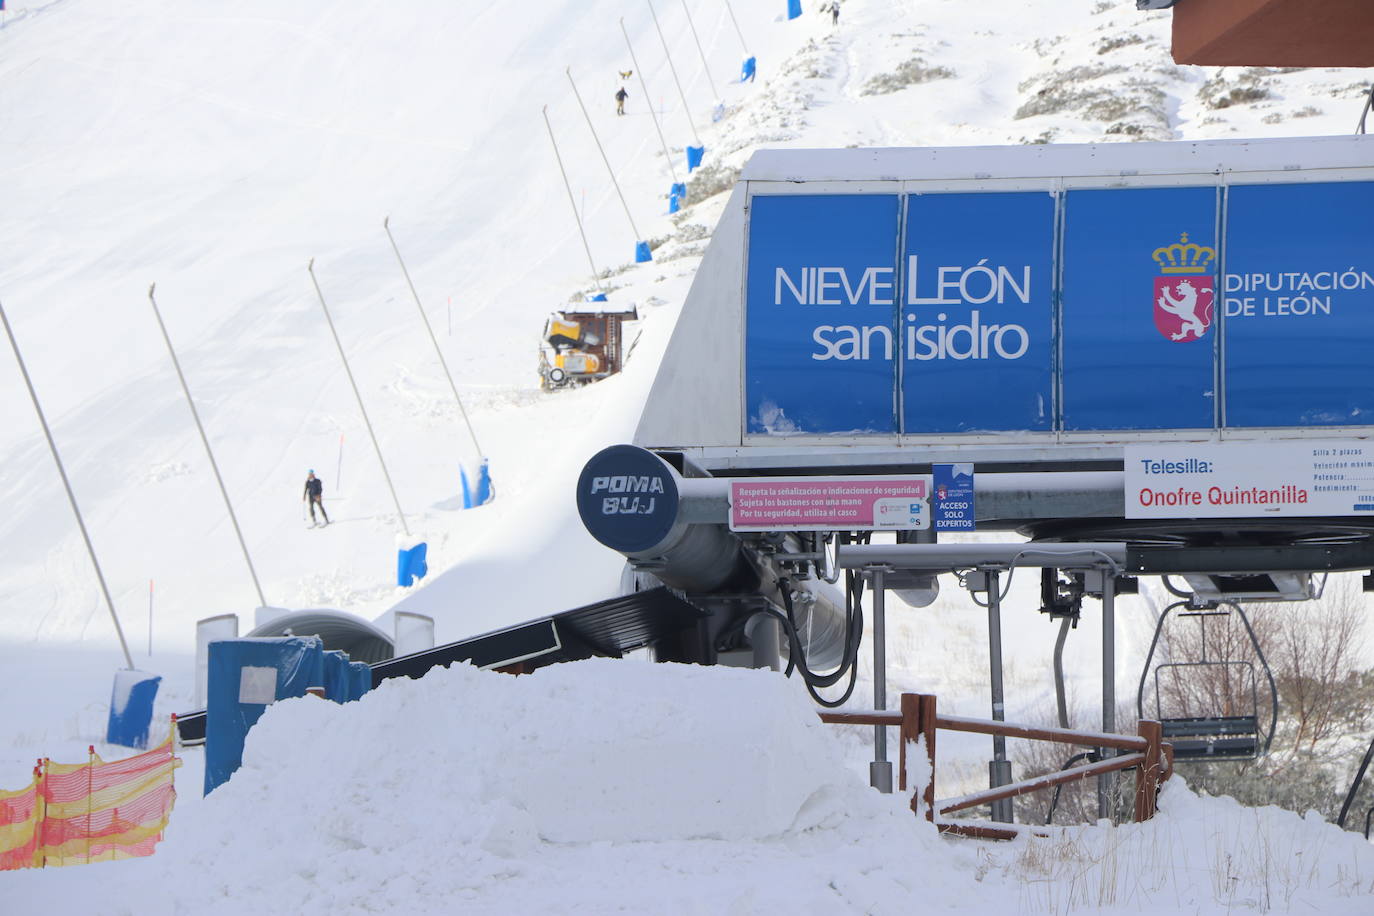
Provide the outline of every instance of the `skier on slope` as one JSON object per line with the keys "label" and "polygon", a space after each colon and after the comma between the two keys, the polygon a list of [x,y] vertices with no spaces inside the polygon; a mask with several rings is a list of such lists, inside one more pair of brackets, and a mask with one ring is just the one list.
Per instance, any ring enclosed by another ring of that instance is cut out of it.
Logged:
{"label": "skier on slope", "polygon": [[328,526],[329,520],[322,503],[322,482],[315,476],[312,468],[308,473],[304,484],[303,501],[308,501],[312,526],[316,523],[315,514],[315,509],[317,505],[323,518],[323,524]]}
{"label": "skier on slope", "polygon": [[625,115],[624,107],[625,101],[628,96],[628,93],[622,85],[615,95],[617,106],[617,115]]}

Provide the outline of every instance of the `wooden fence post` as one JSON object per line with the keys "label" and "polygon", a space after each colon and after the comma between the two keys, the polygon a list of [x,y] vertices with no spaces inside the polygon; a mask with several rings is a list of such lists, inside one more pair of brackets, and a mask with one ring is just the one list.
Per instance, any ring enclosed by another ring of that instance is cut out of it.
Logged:
{"label": "wooden fence post", "polygon": [[[920,694],[916,696],[918,711],[917,717],[919,736],[924,741],[929,777],[923,795],[926,820],[934,822],[935,791],[937,700],[935,695]],[[913,796],[913,810],[916,810],[916,802]]]}
{"label": "wooden fence post", "polygon": [[916,695],[904,692],[900,697],[901,725],[899,735],[899,762],[898,785],[899,791],[907,791],[907,747],[909,742],[914,742],[919,735],[919,701]]}
{"label": "wooden fence post", "polygon": [[1159,786],[1165,775],[1164,757],[1162,745],[1162,727],[1160,722],[1151,720],[1141,720],[1138,724],[1138,735],[1146,740],[1147,746],[1144,752],[1144,759],[1136,769],[1136,790],[1134,818],[1136,822],[1142,822],[1153,817],[1157,810],[1157,795]]}
{"label": "wooden fence post", "polygon": [[902,694],[900,707],[902,716],[899,788],[904,791],[908,788],[906,774],[907,744],[923,739],[927,759],[929,778],[922,790],[919,800],[914,791],[910,805],[914,813],[920,810],[920,803],[924,802],[926,820],[934,821],[934,787],[936,719],[936,699],[935,695],[913,694]]}

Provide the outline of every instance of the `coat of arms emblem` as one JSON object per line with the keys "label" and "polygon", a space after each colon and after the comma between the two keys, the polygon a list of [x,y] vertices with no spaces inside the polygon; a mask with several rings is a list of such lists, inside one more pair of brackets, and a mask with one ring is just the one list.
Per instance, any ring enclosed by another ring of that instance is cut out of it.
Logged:
{"label": "coat of arms emblem", "polygon": [[1178,243],[1155,249],[1151,257],[1160,265],[1161,273],[1154,282],[1155,303],[1154,322],[1160,334],[1175,343],[1202,339],[1212,325],[1214,316],[1214,280],[1210,273],[1210,266],[1216,255],[1215,248],[1189,243],[1186,231]]}

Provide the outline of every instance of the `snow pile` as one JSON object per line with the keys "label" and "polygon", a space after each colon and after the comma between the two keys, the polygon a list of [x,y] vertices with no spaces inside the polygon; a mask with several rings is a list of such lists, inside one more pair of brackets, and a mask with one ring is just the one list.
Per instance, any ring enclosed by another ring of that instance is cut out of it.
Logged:
{"label": "snow pile", "polygon": [[990,850],[1004,873],[1023,883],[1022,899],[1027,910],[1060,913],[1087,908],[1129,912],[1306,912],[1366,914],[1374,910],[1374,848],[1356,835],[1334,828],[1313,811],[1303,816],[1272,806],[1248,809],[1230,798],[1198,797],[1177,777],[1161,791],[1159,816],[1144,824],[1074,828],[1052,838],[1037,838]]}
{"label": "snow pile", "polygon": [[159,914],[434,912],[620,908],[636,912],[755,912],[785,908],[845,913],[910,912],[913,900],[930,909],[982,908],[1036,912],[1107,908],[1133,912],[1303,909],[1316,906],[1326,913],[1368,913],[1374,888],[1374,847],[1315,818],[1196,796],[1177,780],[1164,791],[1160,818],[1140,826],[1068,828],[1054,838],[991,844],[939,839],[930,824],[912,815],[903,796],[878,796],[840,758],[835,728],[822,725],[797,685],[768,672],[599,660],[559,666],[519,679],[461,666],[387,684],[347,707],[303,698],[274,705],[250,735],[242,770],[205,800],[183,798],[163,844],[152,859],[1,876],[7,912],[97,912],[143,916]]}
{"label": "snow pile", "polygon": [[112,865],[5,875],[5,899],[31,902],[49,912],[224,913],[452,912],[461,899],[482,908],[519,900],[542,908],[568,900],[659,911],[714,911],[743,900],[745,911],[770,902],[805,905],[820,895],[857,912],[873,901],[850,893],[910,896],[927,868],[968,874],[951,884],[972,884],[972,867],[895,799],[877,795],[840,762],[836,742],[795,685],[767,672],[592,660],[517,678],[460,667],[432,672],[420,681],[396,680],[347,707],[306,699],[275,704],[249,736],[243,769],[201,803],[185,797],[156,856]]}

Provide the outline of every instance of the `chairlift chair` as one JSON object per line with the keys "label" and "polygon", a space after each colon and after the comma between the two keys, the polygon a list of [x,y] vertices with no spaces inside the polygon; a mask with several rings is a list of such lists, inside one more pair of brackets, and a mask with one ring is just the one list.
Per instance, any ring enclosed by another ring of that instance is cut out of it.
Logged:
{"label": "chairlift chair", "polygon": [[[1274,678],[1244,610],[1234,602],[1220,602],[1214,607],[1199,608],[1190,601],[1186,600],[1169,605],[1160,616],[1141,676],[1137,697],[1137,716],[1144,718],[1144,692],[1156,648],[1170,613],[1179,609],[1186,609],[1177,616],[1196,616],[1202,628],[1201,660],[1163,663],[1154,667],[1155,717],[1161,723],[1163,739],[1173,744],[1175,762],[1211,762],[1255,759],[1268,753],[1276,728],[1278,699]],[[1249,686],[1248,701],[1242,714],[1236,715],[1233,708],[1215,710],[1206,715],[1167,717],[1163,715],[1160,685],[1161,672],[1172,670],[1180,675],[1227,668],[1239,670]],[[1258,677],[1254,663],[1248,660],[1207,658],[1206,617],[1227,616],[1233,611],[1239,616],[1266,679],[1271,702],[1268,728],[1260,728]]]}

